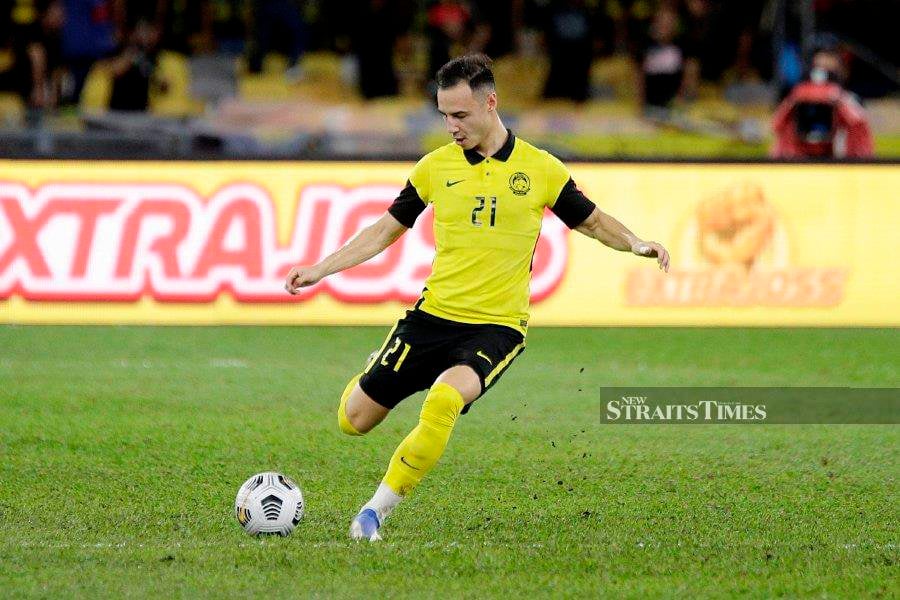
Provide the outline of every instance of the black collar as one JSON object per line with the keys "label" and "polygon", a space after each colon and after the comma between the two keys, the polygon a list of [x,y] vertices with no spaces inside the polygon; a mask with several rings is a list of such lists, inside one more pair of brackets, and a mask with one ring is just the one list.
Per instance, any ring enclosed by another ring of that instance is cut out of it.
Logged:
{"label": "black collar", "polygon": [[[504,162],[508,160],[513,151],[515,143],[515,137],[511,130],[507,129],[508,136],[504,144],[491,158]],[[486,158],[473,149],[463,151],[466,158],[470,165],[477,165]]]}

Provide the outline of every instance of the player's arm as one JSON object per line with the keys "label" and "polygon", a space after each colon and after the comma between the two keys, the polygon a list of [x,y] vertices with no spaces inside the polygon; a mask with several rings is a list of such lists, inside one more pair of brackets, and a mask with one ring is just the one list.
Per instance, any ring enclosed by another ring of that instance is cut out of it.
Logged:
{"label": "player's arm", "polygon": [[325,277],[360,264],[374,257],[399,239],[408,228],[397,220],[391,213],[387,212],[376,222],[362,230],[341,248],[313,266],[296,266],[291,269],[286,278],[285,289],[292,295],[298,293],[300,288],[313,285]]}
{"label": "player's arm", "polygon": [[599,241],[609,247],[621,251],[629,251],[639,256],[656,258],[660,268],[667,271],[669,264],[669,254],[661,244],[642,240],[616,219],[604,213],[580,191],[561,162],[551,156],[550,167],[551,189],[554,181],[559,193],[549,205],[552,211],[570,228]]}
{"label": "player's arm", "polygon": [[404,232],[413,227],[418,216],[425,210],[426,202],[422,197],[427,195],[427,169],[424,158],[417,165],[405,186],[383,216],[377,221],[361,231],[341,248],[314,266],[295,266],[288,274],[284,288],[292,295],[298,294],[300,288],[313,285],[325,277],[363,263],[381,252],[402,236]]}
{"label": "player's arm", "polygon": [[668,271],[669,261],[669,255],[667,251],[661,244],[651,241],[645,241],[638,237],[620,222],[595,206],[593,210],[585,220],[574,228],[579,232],[598,241],[611,248],[621,251],[629,251],[639,256],[656,258],[661,269]]}

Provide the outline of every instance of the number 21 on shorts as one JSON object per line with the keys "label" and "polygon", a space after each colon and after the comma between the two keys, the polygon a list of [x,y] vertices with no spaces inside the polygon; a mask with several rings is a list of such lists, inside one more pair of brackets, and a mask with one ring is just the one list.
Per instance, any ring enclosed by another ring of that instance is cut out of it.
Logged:
{"label": "number 21 on shorts", "polygon": [[410,350],[411,346],[403,341],[398,336],[393,345],[383,355],[380,362],[381,366],[389,366],[390,358],[399,350],[402,342],[403,349],[393,366],[393,371],[398,372],[402,364]]}

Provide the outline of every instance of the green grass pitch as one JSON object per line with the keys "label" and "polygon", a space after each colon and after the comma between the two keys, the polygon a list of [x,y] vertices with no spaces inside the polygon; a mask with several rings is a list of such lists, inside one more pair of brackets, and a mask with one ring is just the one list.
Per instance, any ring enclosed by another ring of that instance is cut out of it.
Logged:
{"label": "green grass pitch", "polygon": [[[900,430],[895,426],[599,425],[603,410],[597,389],[611,385],[861,386],[898,387],[900,329],[533,329],[528,348],[499,383],[459,424],[439,466],[387,522],[383,544],[353,543],[346,538],[350,518],[373,491],[395,446],[416,422],[422,395],[409,399],[366,438],[346,438],[337,429],[335,411],[339,392],[387,332],[387,328],[254,328],[4,327],[0,334],[0,597],[255,597],[523,597],[898,597],[900,504],[897,485]],[[231,511],[236,490],[249,474],[280,469],[304,487],[308,514],[289,538],[252,539],[241,531]]]}

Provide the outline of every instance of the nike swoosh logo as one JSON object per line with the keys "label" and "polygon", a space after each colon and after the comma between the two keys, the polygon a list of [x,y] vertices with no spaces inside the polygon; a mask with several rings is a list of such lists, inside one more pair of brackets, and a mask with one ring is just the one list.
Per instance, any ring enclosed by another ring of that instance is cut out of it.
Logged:
{"label": "nike swoosh logo", "polygon": [[491,365],[493,365],[493,363],[490,358],[481,351],[476,351],[476,355],[484,359]]}
{"label": "nike swoosh logo", "polygon": [[465,181],[463,178],[462,180],[452,181],[454,182],[448,181],[446,183],[446,187],[451,187],[455,185],[464,181]]}
{"label": "nike swoosh logo", "polygon": [[422,470],[412,465],[406,461],[404,456],[401,456],[401,462],[406,465],[415,470]]}

